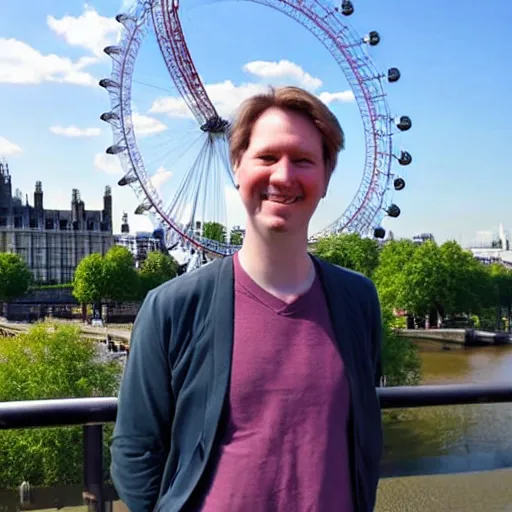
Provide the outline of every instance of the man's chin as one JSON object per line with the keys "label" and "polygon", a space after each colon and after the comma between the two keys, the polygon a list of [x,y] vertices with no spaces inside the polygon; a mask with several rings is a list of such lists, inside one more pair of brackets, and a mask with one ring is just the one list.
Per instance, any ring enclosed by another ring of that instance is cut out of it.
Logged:
{"label": "man's chin", "polygon": [[293,233],[294,228],[290,220],[284,218],[278,217],[274,217],[266,220],[265,227],[270,233]]}

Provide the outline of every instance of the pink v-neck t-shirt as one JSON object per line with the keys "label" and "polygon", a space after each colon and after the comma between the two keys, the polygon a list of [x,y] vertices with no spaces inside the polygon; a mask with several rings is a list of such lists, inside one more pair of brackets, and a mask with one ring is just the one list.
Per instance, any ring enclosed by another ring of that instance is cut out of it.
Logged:
{"label": "pink v-neck t-shirt", "polygon": [[322,286],[318,276],[310,289],[291,304],[287,304],[259,287],[244,271],[235,254],[235,308],[234,341],[227,424],[220,441],[217,459],[201,511],[210,512],[353,512],[347,439],[350,392],[343,362],[338,350]]}

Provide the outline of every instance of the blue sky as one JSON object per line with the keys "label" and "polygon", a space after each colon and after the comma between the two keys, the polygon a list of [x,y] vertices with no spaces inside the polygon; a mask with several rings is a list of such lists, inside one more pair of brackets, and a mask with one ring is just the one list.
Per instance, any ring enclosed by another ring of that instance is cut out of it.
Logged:
{"label": "blue sky", "polygon": [[[408,186],[393,197],[402,210],[400,219],[386,219],[383,225],[401,237],[432,231],[438,240],[455,239],[466,245],[494,230],[500,222],[512,230],[510,142],[512,110],[510,95],[512,41],[507,35],[512,13],[512,4],[505,0],[484,3],[476,0],[452,0],[443,4],[405,0],[354,0],[356,12],[348,21],[362,36],[370,30],[379,30],[383,42],[370,50],[373,61],[381,71],[395,65],[403,72],[400,82],[385,86],[393,114],[412,117],[413,129],[395,138],[396,151],[407,149],[413,156],[413,165],[403,170]],[[73,188],[79,188],[87,208],[101,208],[101,197],[106,184],[113,187],[115,226],[118,231],[122,211],[128,211],[133,229],[149,229],[150,221],[132,214],[138,202],[132,190],[115,185],[121,175],[116,158],[104,156],[104,149],[113,142],[111,130],[98,116],[111,108],[107,92],[95,85],[99,78],[110,76],[111,62],[100,50],[118,39],[118,24],[112,19],[122,8],[120,0],[95,0],[88,3],[72,0],[40,0],[27,5],[13,0],[3,0],[0,21],[0,153],[9,161],[14,185],[32,198],[35,180],[42,180],[46,207],[67,208]],[[183,25],[192,56],[212,99],[221,112],[227,115],[242,97],[268,83],[294,83],[310,87],[317,93],[341,93],[330,104],[344,128],[348,142],[326,198],[313,222],[315,231],[343,213],[358,186],[364,161],[364,143],[362,125],[345,78],[327,51],[307,31],[281,14],[250,2],[215,2],[207,0],[183,0]],[[194,121],[179,116],[182,110],[154,43],[149,37],[143,45],[134,75],[133,106],[138,116],[138,142],[161,196],[169,198],[179,181],[180,167],[174,165],[182,140],[193,140]],[[228,213],[237,218],[242,214],[236,196],[228,192]],[[163,108],[154,108],[165,97],[175,98]]]}

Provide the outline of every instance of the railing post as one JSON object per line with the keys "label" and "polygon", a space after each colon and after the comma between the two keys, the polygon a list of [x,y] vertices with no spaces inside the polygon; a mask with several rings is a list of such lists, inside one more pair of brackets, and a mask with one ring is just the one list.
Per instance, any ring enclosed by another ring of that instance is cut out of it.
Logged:
{"label": "railing post", "polygon": [[105,503],[104,488],[103,453],[103,425],[85,425],[83,429],[84,467],[84,491],[83,496],[90,512],[107,512],[107,508]]}

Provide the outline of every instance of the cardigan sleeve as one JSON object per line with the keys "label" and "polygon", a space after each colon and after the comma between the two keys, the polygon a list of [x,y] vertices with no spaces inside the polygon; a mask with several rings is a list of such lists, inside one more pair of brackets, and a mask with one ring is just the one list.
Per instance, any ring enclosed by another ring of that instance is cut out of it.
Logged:
{"label": "cardigan sleeve", "polygon": [[383,374],[382,354],[383,332],[382,315],[380,303],[376,288],[373,282],[371,282],[371,294],[370,298],[371,302],[372,322],[371,338],[372,348],[372,360],[374,375],[374,382],[376,387],[380,387]]}
{"label": "cardigan sleeve", "polygon": [[162,476],[169,451],[171,428],[174,410],[174,399],[171,387],[171,378],[168,360],[168,327],[163,317],[163,307],[159,306],[158,296],[152,291],[147,296],[136,318],[132,332],[129,355],[123,376],[118,399],[118,409],[111,448],[111,476],[120,498],[126,505],[130,511],[143,512],[154,510],[159,494]]}

